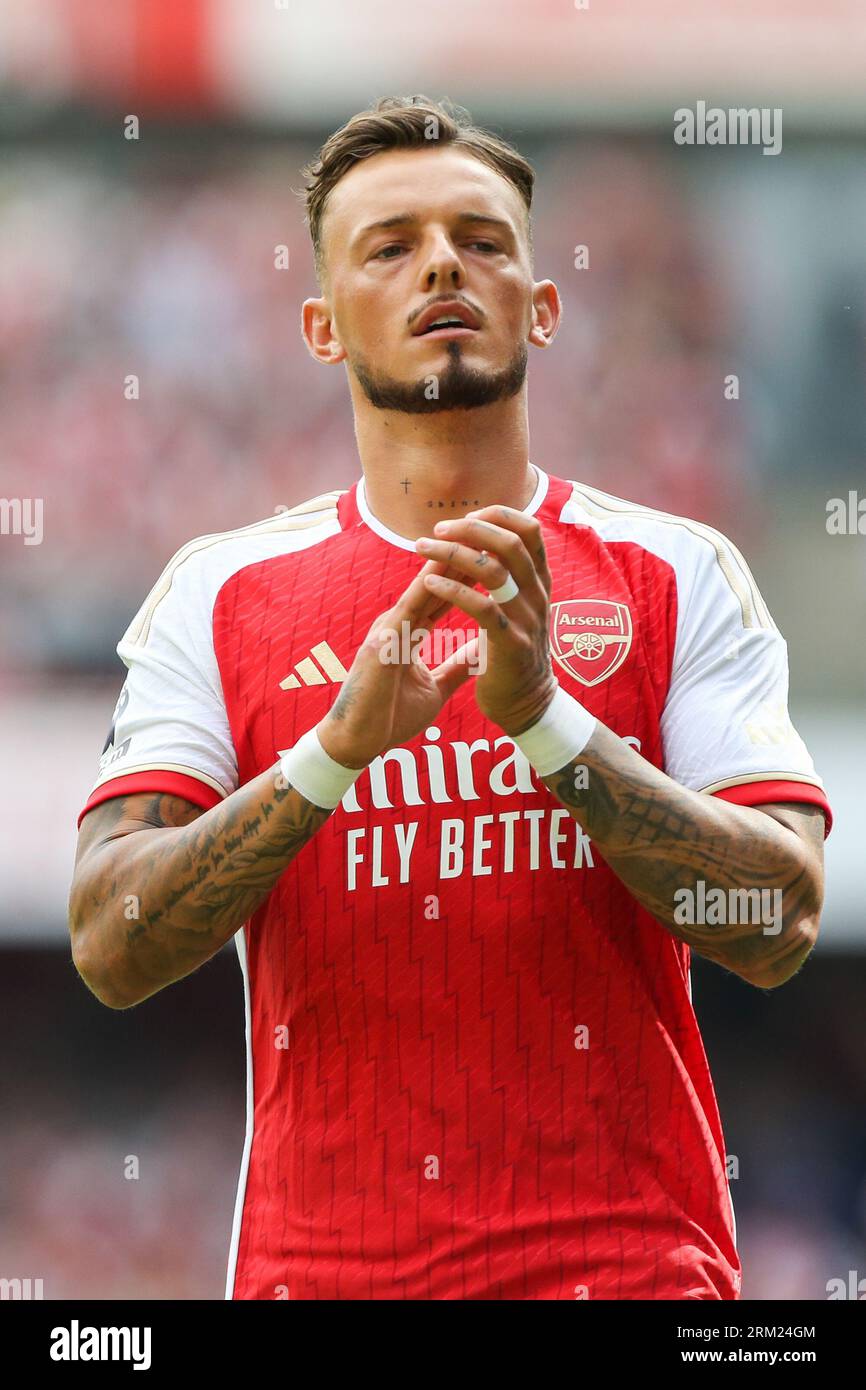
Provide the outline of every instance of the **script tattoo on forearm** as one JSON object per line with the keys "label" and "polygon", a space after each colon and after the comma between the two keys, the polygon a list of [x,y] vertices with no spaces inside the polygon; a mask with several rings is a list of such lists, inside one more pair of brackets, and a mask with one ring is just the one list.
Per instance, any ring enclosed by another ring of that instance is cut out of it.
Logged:
{"label": "script tattoo on forearm", "polygon": [[[793,830],[758,809],[736,806],[682,787],[641,757],[609,730],[598,725],[586,749],[569,765],[541,780],[597,845],[606,862],[639,902],[665,927],[699,953],[764,988],[783,982],[799,969],[814,944],[808,929],[820,912],[822,892],[820,857],[823,834],[821,814],[815,807],[815,824],[809,824],[813,852]],[[771,935],[752,920],[685,924],[675,916],[677,897],[685,891],[696,893],[701,882],[708,890],[770,890],[781,903],[781,929]]]}
{"label": "script tattoo on forearm", "polygon": [[[87,956],[104,961],[113,995],[133,1003],[195,970],[227,941],[261,904],[282,873],[333,812],[313,805],[279,775],[278,765],[253,780],[202,815],[182,799],[156,794],[145,810],[134,813],[141,828],[129,830],[128,798],[113,798],[89,813],[99,838],[82,869],[71,915],[79,930],[89,936]],[[137,909],[130,918],[130,902]]]}

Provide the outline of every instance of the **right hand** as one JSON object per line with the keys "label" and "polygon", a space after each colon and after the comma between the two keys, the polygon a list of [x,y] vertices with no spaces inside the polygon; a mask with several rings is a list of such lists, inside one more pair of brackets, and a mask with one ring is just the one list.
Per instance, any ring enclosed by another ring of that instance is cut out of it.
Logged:
{"label": "right hand", "polygon": [[435,668],[429,669],[417,654],[417,641],[412,647],[412,661],[384,662],[380,660],[380,643],[387,630],[395,633],[399,651],[403,632],[429,631],[452,605],[431,592],[424,584],[425,575],[436,573],[453,577],[457,574],[441,561],[428,561],[394,605],[375,619],[361,645],[335,703],[316,729],[324,750],[341,765],[351,768],[365,768],[381,753],[406,743],[434,721],[445,702],[472,674],[471,666],[477,659],[477,643],[470,639]]}

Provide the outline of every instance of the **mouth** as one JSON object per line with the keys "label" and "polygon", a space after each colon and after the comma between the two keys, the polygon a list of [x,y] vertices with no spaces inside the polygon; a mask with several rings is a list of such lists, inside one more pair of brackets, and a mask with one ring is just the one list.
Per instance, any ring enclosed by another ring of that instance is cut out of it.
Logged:
{"label": "mouth", "polygon": [[463,303],[454,303],[434,305],[422,313],[413,331],[413,336],[437,337],[461,337],[478,331],[480,326],[476,314]]}
{"label": "mouth", "polygon": [[449,324],[451,325],[439,326],[425,331],[415,336],[430,338],[458,338],[471,336],[478,331],[461,324]]}

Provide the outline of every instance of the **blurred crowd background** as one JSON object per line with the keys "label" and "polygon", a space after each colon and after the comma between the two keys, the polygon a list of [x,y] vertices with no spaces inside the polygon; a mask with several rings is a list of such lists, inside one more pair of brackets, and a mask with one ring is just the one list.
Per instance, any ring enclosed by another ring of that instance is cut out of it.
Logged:
{"label": "blurred crowd background", "polygon": [[[113,670],[115,635],[174,550],[192,536],[244,524],[324,488],[351,485],[358,471],[343,368],[325,369],[307,355],[299,334],[300,304],[315,289],[298,172],[326,127],[305,140],[209,138],[200,152],[185,132],[163,127],[139,149],[105,130],[97,143],[69,139],[7,150],[0,182],[0,329],[4,402],[0,431],[5,496],[31,496],[37,479],[50,542],[31,557],[10,544],[0,549],[0,578],[13,599],[0,614],[0,662],[16,670]],[[725,151],[725,166],[676,152],[654,133],[610,137],[516,133],[536,167],[535,273],[557,281],[566,311],[554,351],[530,357],[532,454],[549,472],[584,480],[618,495],[710,522],[735,537],[759,570],[768,532],[785,535],[775,512],[788,488],[818,488],[812,531],[820,543],[828,478],[854,472],[866,426],[866,280],[861,251],[866,202],[859,149],[839,171],[836,197],[853,215],[830,219],[813,186],[823,151],[809,144],[788,152],[780,174],[753,149]],[[731,373],[739,378],[739,400],[726,399],[723,383]],[[589,269],[575,269],[575,246],[587,247]],[[138,377],[138,400],[123,392],[127,375]],[[288,268],[274,268],[280,246],[288,247]],[[797,237],[783,225],[796,207]]]}
{"label": "blurred crowd background", "polygon": [[[317,291],[300,198],[301,168],[336,124],[387,91],[450,97],[515,142],[536,166],[535,273],[558,283],[566,316],[552,351],[530,356],[531,458],[549,472],[715,525],[741,546],[790,647],[793,715],[826,781],[837,820],[828,848],[830,888],[823,941],[797,981],[769,996],[696,961],[693,992],[738,1173],[732,1188],[745,1267],[744,1298],[824,1299],[829,1278],[866,1277],[866,1057],[862,1025],[866,964],[858,827],[864,747],[866,571],[863,536],[827,534],[828,499],[866,493],[866,105],[862,98],[866,13],[846,0],[829,0],[820,12],[765,0],[719,8],[694,0],[688,24],[666,3],[638,22],[625,0],[597,12],[544,0],[527,23],[524,6],[483,0],[467,11],[441,0],[437,41],[394,0],[333,3],[326,18],[309,3],[129,0],[117,5],[6,0],[0,26],[0,495],[43,500],[42,544],[0,534],[0,760],[6,792],[0,812],[0,1108],[0,1277],[43,1277],[46,1297],[220,1298],[244,1132],[242,985],[233,946],[191,979],[126,1014],[109,1013],[89,997],[70,962],[64,915],[78,813],[89,791],[123,673],[114,646],[171,554],[193,536],[243,525],[359,477],[344,373],[314,364],[299,339],[300,302]],[[696,102],[783,108],[784,152],[674,145],[673,111]],[[140,1156],[139,1180],[123,1179],[125,1156]],[[130,113],[141,121],[138,140],[123,137]],[[575,268],[576,247],[588,247],[589,268]],[[129,375],[139,378],[138,400],[123,392]]]}

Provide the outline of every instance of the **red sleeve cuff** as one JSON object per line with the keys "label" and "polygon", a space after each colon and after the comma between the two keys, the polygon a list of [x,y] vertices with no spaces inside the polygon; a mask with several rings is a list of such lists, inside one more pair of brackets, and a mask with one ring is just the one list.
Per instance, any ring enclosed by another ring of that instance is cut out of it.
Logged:
{"label": "red sleeve cuff", "polygon": [[833,815],[826,795],[822,789],[812,784],[796,781],[777,780],[748,783],[723,789],[710,794],[738,805],[753,806],[782,802],[800,802],[820,806],[825,818],[825,839],[829,835],[833,822]]}
{"label": "red sleeve cuff", "polygon": [[180,796],[207,811],[224,799],[214,788],[192,776],[167,770],[154,769],[146,772],[132,773],[114,778],[102,784],[92,792],[78,818],[77,825],[79,829],[82,820],[89,810],[113,797],[145,792]]}

